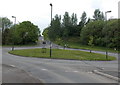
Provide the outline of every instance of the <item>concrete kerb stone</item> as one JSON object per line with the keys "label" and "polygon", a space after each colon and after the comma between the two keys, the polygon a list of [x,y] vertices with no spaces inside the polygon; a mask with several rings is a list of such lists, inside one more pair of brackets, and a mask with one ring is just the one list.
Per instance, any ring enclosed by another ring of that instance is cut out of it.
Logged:
{"label": "concrete kerb stone", "polygon": [[120,78],[112,76],[112,75],[107,74],[100,72],[97,70],[93,70],[92,72],[99,75],[104,76],[108,78],[112,79],[116,81],[120,81]]}

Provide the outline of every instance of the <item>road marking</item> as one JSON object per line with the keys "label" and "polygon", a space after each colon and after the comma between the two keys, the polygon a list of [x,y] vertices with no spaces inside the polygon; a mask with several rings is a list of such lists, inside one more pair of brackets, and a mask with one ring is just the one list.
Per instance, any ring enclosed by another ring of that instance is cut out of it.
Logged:
{"label": "road marking", "polygon": [[44,70],[44,71],[48,69],[42,69],[40,70]]}
{"label": "road marking", "polygon": [[64,71],[67,72],[72,72],[76,73],[80,71]]}
{"label": "road marking", "polygon": [[10,65],[11,67],[15,67],[15,65]]}
{"label": "road marking", "polygon": [[92,73],[94,72],[87,72],[91,74]]}
{"label": "road marking", "polygon": [[103,70],[104,70],[104,68],[100,68]]}
{"label": "road marking", "polygon": [[72,71],[76,73],[76,72],[80,72],[78,71]]}

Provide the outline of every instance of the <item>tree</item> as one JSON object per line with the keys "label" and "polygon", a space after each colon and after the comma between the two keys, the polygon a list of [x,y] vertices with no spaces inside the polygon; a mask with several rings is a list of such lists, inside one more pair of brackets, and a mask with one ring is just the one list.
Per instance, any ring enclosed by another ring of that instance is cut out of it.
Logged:
{"label": "tree", "polygon": [[45,40],[49,40],[48,31],[49,31],[49,27],[48,27],[46,28],[45,28],[42,34],[43,35]]}
{"label": "tree", "polygon": [[102,36],[102,31],[104,27],[104,22],[102,21],[93,21],[95,22],[90,22],[85,26],[87,27],[84,27],[81,31],[80,37],[81,41],[81,43],[87,45],[89,41],[89,36],[94,36],[94,40],[93,44],[99,46],[102,44],[102,46],[104,42],[103,41],[105,40],[102,39],[103,35]]}
{"label": "tree", "polygon": [[80,30],[78,24],[77,26],[78,19],[77,18],[77,14],[73,13],[71,17],[71,25],[70,29],[71,27],[70,31],[70,35],[73,36],[79,36],[80,34]]}
{"label": "tree", "polygon": [[115,19],[107,21],[107,26],[101,31],[103,31],[103,35],[104,35],[103,39],[107,41],[107,46],[111,48],[117,48],[118,44],[119,36],[120,36],[119,31],[120,33],[120,28],[118,26],[119,24],[117,19]]}
{"label": "tree", "polygon": [[77,34],[79,34],[75,32],[78,32],[77,25],[77,15],[73,13],[71,17],[70,17],[68,12],[65,12],[65,14],[63,16],[62,29],[63,27],[63,37],[69,38],[67,37],[73,36]]}
{"label": "tree", "polygon": [[61,37],[61,16],[57,15],[56,15],[52,21],[52,26],[49,27],[48,33],[49,39],[53,40],[54,42],[57,38]]}
{"label": "tree", "polygon": [[103,12],[102,12],[98,9],[97,8],[94,12],[93,18],[95,19],[93,20],[105,20],[105,18]]}
{"label": "tree", "polygon": [[[90,36],[89,39],[88,45],[92,47],[94,46],[93,41],[94,37],[92,36]],[[90,48],[90,54],[92,52]]]}
{"label": "tree", "polygon": [[12,31],[13,33],[14,44],[27,44],[36,43],[38,40],[39,34],[40,36],[40,31],[38,27],[38,26],[35,25],[29,21],[25,21],[21,23],[20,24],[15,26],[15,28],[12,28],[10,29],[15,31]]}
{"label": "tree", "polygon": [[83,12],[81,18],[80,17],[81,21],[80,20],[79,25],[81,28],[85,26],[84,25],[86,24],[87,15],[86,12]]}
{"label": "tree", "polygon": [[77,14],[73,13],[71,17],[71,20],[72,26],[77,26]]}
{"label": "tree", "polygon": [[63,37],[69,38],[68,37],[70,34],[71,24],[72,26],[71,21],[71,19],[68,12],[65,12],[65,14],[63,16],[62,29],[63,27]]}
{"label": "tree", "polygon": [[12,22],[6,17],[0,17],[1,24],[0,22],[0,24],[2,28],[1,32],[2,30],[2,44],[6,44],[10,43],[10,39],[9,41],[11,34],[10,36],[9,30],[12,25]]}
{"label": "tree", "polygon": [[12,24],[12,22],[6,17],[2,17],[2,33],[6,28],[10,28]]}

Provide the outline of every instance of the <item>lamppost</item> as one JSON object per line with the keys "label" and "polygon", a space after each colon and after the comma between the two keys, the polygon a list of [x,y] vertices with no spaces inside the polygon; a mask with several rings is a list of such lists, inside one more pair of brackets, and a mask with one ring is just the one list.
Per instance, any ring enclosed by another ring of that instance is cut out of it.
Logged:
{"label": "lamppost", "polygon": [[[52,55],[52,44],[50,40],[50,59]],[[51,9],[51,28],[52,26],[52,5],[53,7],[52,3],[50,3]]]}
{"label": "lamppost", "polygon": [[[106,31],[106,58],[107,60],[108,58],[108,53],[107,49],[108,45],[107,44],[108,44],[107,40],[108,42],[107,37],[108,35]],[[106,24],[105,23],[106,27],[104,28],[107,28],[107,13],[110,13],[112,11],[107,11],[105,12]]]}
{"label": "lamppost", "polygon": [[[16,17],[14,16],[11,17],[15,19],[14,24],[14,31],[15,29],[16,21]],[[14,49],[14,38],[13,41],[12,52]],[[14,35],[13,34],[13,36],[14,36]]]}

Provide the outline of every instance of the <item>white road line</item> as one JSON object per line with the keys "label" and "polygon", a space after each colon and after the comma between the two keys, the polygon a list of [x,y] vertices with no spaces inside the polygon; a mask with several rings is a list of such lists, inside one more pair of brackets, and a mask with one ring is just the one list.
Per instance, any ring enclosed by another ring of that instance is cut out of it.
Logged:
{"label": "white road line", "polygon": [[44,70],[44,71],[48,69],[42,69],[40,70]]}
{"label": "white road line", "polygon": [[76,73],[80,71],[72,71]]}
{"label": "white road line", "polygon": [[67,72],[72,72],[76,73],[80,71],[64,71]]}
{"label": "white road line", "polygon": [[92,73],[94,72],[87,72],[91,74]]}
{"label": "white road line", "polygon": [[15,67],[15,65],[10,65],[11,67]]}

